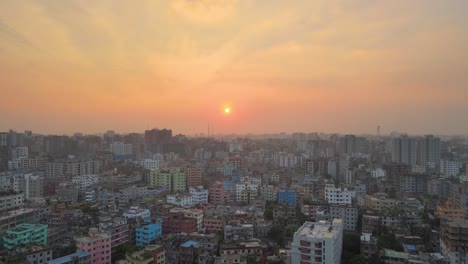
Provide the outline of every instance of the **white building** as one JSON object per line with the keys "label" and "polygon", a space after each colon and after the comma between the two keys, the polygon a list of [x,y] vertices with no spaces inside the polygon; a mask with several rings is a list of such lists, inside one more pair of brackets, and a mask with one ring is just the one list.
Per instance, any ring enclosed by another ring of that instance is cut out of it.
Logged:
{"label": "white building", "polygon": [[24,204],[24,194],[21,193],[17,194],[4,193],[0,193],[0,212],[5,212],[22,207]]}
{"label": "white building", "polygon": [[381,168],[375,168],[370,171],[372,179],[373,178],[382,178],[386,177],[386,171]]}
{"label": "white building", "polygon": [[130,144],[126,144],[123,142],[112,142],[114,143],[110,144],[110,150],[114,155],[119,156],[131,156],[133,152],[132,151],[132,145]]}
{"label": "white building", "polygon": [[128,211],[123,214],[123,217],[127,219],[138,218],[148,218],[152,215],[151,214],[149,209],[142,209],[137,206],[132,206]]}
{"label": "white building", "polygon": [[258,184],[245,183],[243,184],[237,184],[235,185],[235,189],[236,201],[239,202],[249,202],[249,200],[256,198],[258,193]]}
{"label": "white building", "polygon": [[28,158],[28,147],[14,147],[16,148],[12,148],[11,153],[12,157],[12,161],[16,161],[20,159],[27,158]]}
{"label": "white building", "polygon": [[350,184],[354,183],[355,175],[355,171],[351,169],[346,169],[345,174],[345,182],[346,184]]}
{"label": "white building", "polygon": [[183,207],[189,207],[194,205],[192,197],[190,194],[183,193],[180,193],[176,194],[168,194],[166,197],[166,202],[170,204],[172,204]]}
{"label": "white building", "polygon": [[25,174],[23,179],[22,180],[21,188],[24,193],[25,199],[29,199],[39,197],[43,197],[43,177],[29,173],[30,174]]}
{"label": "white building", "polygon": [[343,225],[341,219],[334,219],[333,222],[322,221],[318,222],[306,222],[294,233],[293,242],[291,246],[291,263],[311,263],[316,264],[316,263],[339,264],[341,263],[343,236]]}
{"label": "white building", "polygon": [[203,186],[200,186],[196,187],[189,187],[189,192],[192,197],[192,201],[194,205],[197,204],[207,204],[208,202],[209,191],[204,189]]}
{"label": "white building", "polygon": [[332,185],[326,185],[325,188],[325,197],[326,201],[330,204],[348,204],[348,205],[352,204],[353,199],[355,196],[355,192],[353,191],[349,191],[346,189],[336,188]]}
{"label": "white building", "polygon": [[143,167],[148,170],[155,170],[159,169],[161,161],[159,160],[147,159],[143,159],[145,160],[142,160],[135,162]]}
{"label": "white building", "polygon": [[99,182],[99,179],[98,175],[79,175],[81,176],[76,176],[72,177],[72,182],[77,184],[80,186],[80,190],[84,190]]}
{"label": "white building", "polygon": [[85,200],[86,202],[90,202],[94,201],[96,197],[95,196],[95,191],[93,190],[88,190],[90,191],[86,191],[85,194]]}
{"label": "white building", "polygon": [[444,160],[440,160],[440,172],[441,174],[446,176],[447,177],[455,177],[460,175],[460,172],[462,167],[462,163],[458,161]]}

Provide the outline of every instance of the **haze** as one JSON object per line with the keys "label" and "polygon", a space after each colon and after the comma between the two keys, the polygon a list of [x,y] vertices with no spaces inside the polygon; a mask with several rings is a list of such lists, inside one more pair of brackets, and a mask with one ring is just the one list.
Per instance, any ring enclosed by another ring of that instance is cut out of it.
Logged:
{"label": "haze", "polygon": [[[123,132],[138,131],[151,127],[170,127],[177,133],[204,133],[209,123],[217,133],[247,133],[313,131],[354,133],[373,132],[378,124],[386,131],[397,130],[413,133],[467,134],[468,92],[468,1],[407,0],[393,1],[230,1],[226,0],[176,1],[32,1],[2,0],[0,6],[0,129],[28,129],[44,133],[98,132],[113,129]],[[226,104],[232,108],[229,115],[222,114]]]}

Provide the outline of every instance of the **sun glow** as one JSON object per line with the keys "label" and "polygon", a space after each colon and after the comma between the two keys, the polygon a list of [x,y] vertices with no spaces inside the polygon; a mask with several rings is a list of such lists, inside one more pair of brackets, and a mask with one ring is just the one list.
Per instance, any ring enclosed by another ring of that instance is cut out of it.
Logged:
{"label": "sun glow", "polygon": [[229,114],[231,111],[229,107],[226,107],[224,110],[225,115],[226,114]]}

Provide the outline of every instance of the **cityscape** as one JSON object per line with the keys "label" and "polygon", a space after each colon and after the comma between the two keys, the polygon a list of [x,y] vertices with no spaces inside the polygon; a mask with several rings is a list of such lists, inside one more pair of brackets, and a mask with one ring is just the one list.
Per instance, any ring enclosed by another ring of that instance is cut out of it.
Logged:
{"label": "cityscape", "polygon": [[468,0],[288,0],[0,0],[0,264],[425,264],[468,264]]}
{"label": "cityscape", "polygon": [[66,136],[36,134],[32,131],[0,133],[0,158],[2,257],[4,263],[401,263],[465,263],[464,236],[468,230],[468,137],[441,137],[430,135],[410,135],[394,132],[385,136],[379,133],[366,136],[317,133],[302,133],[232,137],[200,135],[190,137],[175,133],[170,129],[155,129],[140,133],[120,134],[112,130],[96,135],[75,134]]}

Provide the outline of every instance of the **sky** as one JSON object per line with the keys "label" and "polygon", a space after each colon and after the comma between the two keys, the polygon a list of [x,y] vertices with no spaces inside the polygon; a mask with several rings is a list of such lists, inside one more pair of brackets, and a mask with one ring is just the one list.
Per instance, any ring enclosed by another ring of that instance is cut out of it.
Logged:
{"label": "sky", "polygon": [[[85,0],[1,0],[0,8],[0,130],[14,129],[20,131],[27,129],[42,133],[60,134],[78,132],[95,133],[113,129],[120,132],[140,132],[149,128],[172,128],[174,132],[187,134],[206,133],[208,125],[217,133],[335,132],[340,133],[375,133],[378,124],[384,134],[393,131],[413,133],[468,134],[468,0],[394,0],[382,1],[360,0],[294,0],[175,0],[171,1]],[[231,114],[224,114],[224,107],[231,107]]]}

